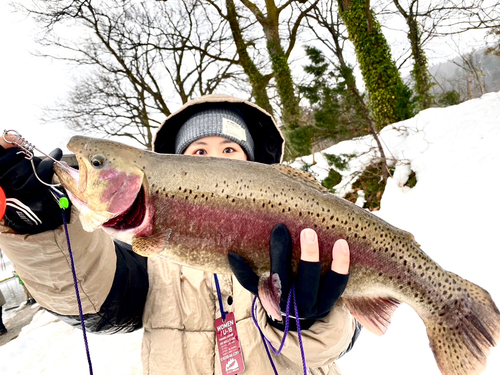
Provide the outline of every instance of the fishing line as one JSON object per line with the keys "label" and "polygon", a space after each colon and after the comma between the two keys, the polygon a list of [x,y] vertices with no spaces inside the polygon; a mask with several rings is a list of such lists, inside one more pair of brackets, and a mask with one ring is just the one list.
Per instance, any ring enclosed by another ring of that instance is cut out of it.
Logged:
{"label": "fishing line", "polygon": [[[51,193],[61,209],[61,211],[68,249],[73,279],[76,295],[80,319],[86,352],[90,375],[93,375],[93,371],[86,331],[81,301],[75,267],[73,254],[71,246],[65,211],[69,206],[69,202],[64,193],[55,188],[62,185],[59,184],[50,184],[40,179],[36,172],[36,168],[33,161],[34,155],[33,150],[36,150],[56,163],[62,165],[59,161],[35,147],[32,143],[28,142],[20,133],[14,130],[4,130],[3,135],[3,140],[20,148],[20,152],[25,154],[27,160],[30,160],[34,174],[40,183],[50,188]],[[256,309],[256,296],[252,304],[252,318],[259,331],[269,359],[275,374],[278,375],[277,371],[268,348],[270,346],[275,355],[279,355],[282,350],[289,331],[290,307],[291,301],[293,298],[297,331],[303,366],[304,374],[307,375],[307,367],[303,345],[294,285],[292,285],[288,295],[285,319],[285,327],[284,334],[279,348],[277,351],[272,344],[264,335],[257,321],[255,313]],[[223,307],[220,288],[217,275],[214,274],[221,314],[224,321],[226,314]]]}
{"label": "fishing line", "polygon": [[275,355],[281,354],[285,341],[289,331],[290,307],[292,299],[293,301],[298,337],[303,367],[304,375],[307,375],[307,367],[300,326],[298,310],[295,292],[295,286],[296,285],[292,284],[288,295],[285,314],[285,327],[283,337],[279,349],[275,349],[271,342],[265,337],[259,324],[256,317],[256,312],[257,306],[256,304],[257,296],[255,296],[252,305],[252,316],[254,323],[258,329],[260,333],[263,342],[270,362],[273,368],[275,374],[278,375],[278,373],[273,361],[271,355],[267,346],[271,347],[271,348]]}
{"label": "fishing line", "polygon": [[86,350],[87,360],[89,365],[89,369],[90,375],[93,375],[93,370],[87,338],[85,325],[82,306],[81,301],[76,274],[73,255],[70,242],[69,233],[67,226],[66,216],[64,210],[66,209],[61,205],[60,205],[66,237],[70,259],[71,267],[73,278],[79,312],[80,324],[81,322],[83,336]]}
{"label": "fishing line", "polygon": [[[4,130],[3,135],[3,140],[8,143],[16,146],[22,150],[18,151],[25,154],[25,158],[30,161],[32,166],[34,175],[40,183],[50,188],[50,191],[53,197],[61,209],[61,211],[68,249],[72,274],[78,307],[80,320],[85,346],[90,375],[93,375],[93,371],[86,331],[83,312],[76,273],[73,254],[71,246],[67,224],[65,211],[69,206],[69,201],[65,194],[56,188],[62,185],[58,184],[50,184],[40,179],[37,174],[33,159],[34,155],[33,150],[36,150],[56,163],[62,165],[59,161],[35,147],[32,143],[28,142],[20,133],[14,130]],[[4,193],[3,192],[0,187],[0,193]]]}

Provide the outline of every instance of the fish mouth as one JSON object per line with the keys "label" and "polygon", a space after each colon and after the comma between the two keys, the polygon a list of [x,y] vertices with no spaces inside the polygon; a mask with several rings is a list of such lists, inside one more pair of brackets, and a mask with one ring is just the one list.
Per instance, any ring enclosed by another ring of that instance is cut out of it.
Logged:
{"label": "fish mouth", "polygon": [[121,231],[136,228],[140,226],[144,221],[147,213],[145,189],[142,185],[140,190],[134,201],[130,207],[119,215],[103,223],[103,227],[110,228]]}

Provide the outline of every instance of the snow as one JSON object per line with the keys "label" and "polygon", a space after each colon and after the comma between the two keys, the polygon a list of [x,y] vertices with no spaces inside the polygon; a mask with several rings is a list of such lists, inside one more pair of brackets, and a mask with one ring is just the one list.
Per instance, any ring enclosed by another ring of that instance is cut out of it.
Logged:
{"label": "snow", "polygon": [[[401,160],[393,177],[389,179],[382,197],[381,208],[376,214],[388,222],[413,234],[424,251],[443,267],[479,285],[489,291],[494,301],[500,305],[500,284],[495,276],[498,272],[498,253],[500,246],[497,241],[499,202],[494,195],[495,188],[500,182],[498,171],[500,156],[498,149],[500,138],[500,93],[489,93],[478,99],[471,100],[456,106],[430,109],[421,112],[413,118],[384,128],[381,135],[386,155]],[[401,306],[396,312],[386,334],[380,338],[364,330],[351,353],[338,361],[343,374],[440,374],[431,352],[423,323],[414,311],[407,306]],[[343,142],[323,151],[334,154],[358,152],[367,152],[374,144],[369,136],[353,141]],[[500,374],[500,352],[496,347],[490,356],[485,374]],[[414,188],[403,187],[411,169],[416,173],[418,182]],[[324,164],[310,168],[314,174],[324,175],[326,168]],[[361,162],[357,160],[353,162],[355,168],[369,159],[369,154],[364,154]],[[315,155],[316,160],[320,160],[319,155]],[[304,161],[310,163],[311,157]]]}
{"label": "snow", "polygon": [[[478,99],[471,100],[453,107],[425,110],[413,118],[384,128],[380,134],[387,154],[402,160],[393,178],[389,179],[382,198],[381,209],[376,214],[393,225],[412,232],[424,251],[443,267],[479,285],[489,291],[495,301],[500,305],[500,284],[497,279],[498,269],[497,256],[500,246],[497,241],[499,202],[495,195],[500,179],[497,172],[500,159],[500,93],[489,93]],[[382,374],[387,375],[440,374],[429,347],[424,324],[412,309],[404,305],[398,308],[386,334],[380,338],[364,329],[352,352],[337,361],[343,374]],[[59,321],[47,312],[37,312],[31,324],[25,327],[18,338],[0,348],[0,374],[89,374],[82,332]],[[106,335],[88,334],[90,353],[95,374],[141,374],[140,353],[141,331],[130,334]],[[342,142],[323,151],[335,154],[368,152],[374,144],[369,136],[354,140]],[[500,374],[500,351],[495,348],[489,358],[485,375]],[[321,155],[317,154],[314,159],[318,162],[312,169],[316,174],[325,176],[326,163]],[[416,172],[418,182],[414,188],[403,187],[410,169]],[[369,158],[369,153],[351,163],[351,168],[357,168]],[[304,158],[307,163],[313,160],[310,156]]]}
{"label": "snow", "polygon": [[[82,332],[61,321],[46,311],[42,310],[36,313],[31,323],[23,329],[17,338],[0,348],[1,357],[0,374],[19,374],[28,375],[49,374],[53,375],[62,374],[90,374],[87,360]],[[140,354],[142,331],[137,331],[126,335],[103,335],[87,334],[89,348],[94,374],[124,374],[137,375],[142,374],[140,359]]]}

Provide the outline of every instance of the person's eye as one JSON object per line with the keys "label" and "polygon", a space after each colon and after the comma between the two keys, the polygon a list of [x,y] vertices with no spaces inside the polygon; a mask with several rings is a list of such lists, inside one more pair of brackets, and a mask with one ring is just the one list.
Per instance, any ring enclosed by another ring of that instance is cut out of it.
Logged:
{"label": "person's eye", "polygon": [[193,155],[197,155],[202,156],[207,154],[206,150],[202,149],[198,149],[194,151]]}
{"label": "person's eye", "polygon": [[224,149],[223,152],[224,153],[233,153],[237,151],[235,149],[231,147],[228,147]]}

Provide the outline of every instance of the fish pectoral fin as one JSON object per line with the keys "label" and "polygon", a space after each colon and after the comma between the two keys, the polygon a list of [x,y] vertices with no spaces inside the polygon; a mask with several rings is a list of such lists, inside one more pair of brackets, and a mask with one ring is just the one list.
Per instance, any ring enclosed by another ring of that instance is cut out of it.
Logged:
{"label": "fish pectoral fin", "polygon": [[133,251],[140,255],[145,257],[149,257],[157,255],[167,247],[168,243],[172,230],[168,229],[166,232],[158,233],[148,237],[134,237],[132,241],[132,247]]}
{"label": "fish pectoral fin", "polygon": [[351,313],[366,329],[379,336],[383,335],[391,321],[392,315],[401,302],[393,298],[375,297],[350,297],[348,298],[343,298],[344,302]]}
{"label": "fish pectoral fin", "polygon": [[280,307],[281,291],[281,282],[278,274],[276,273],[270,276],[268,272],[267,274],[262,275],[259,281],[258,290],[258,294],[262,305],[268,314],[270,314],[275,320],[281,321],[282,319]]}

